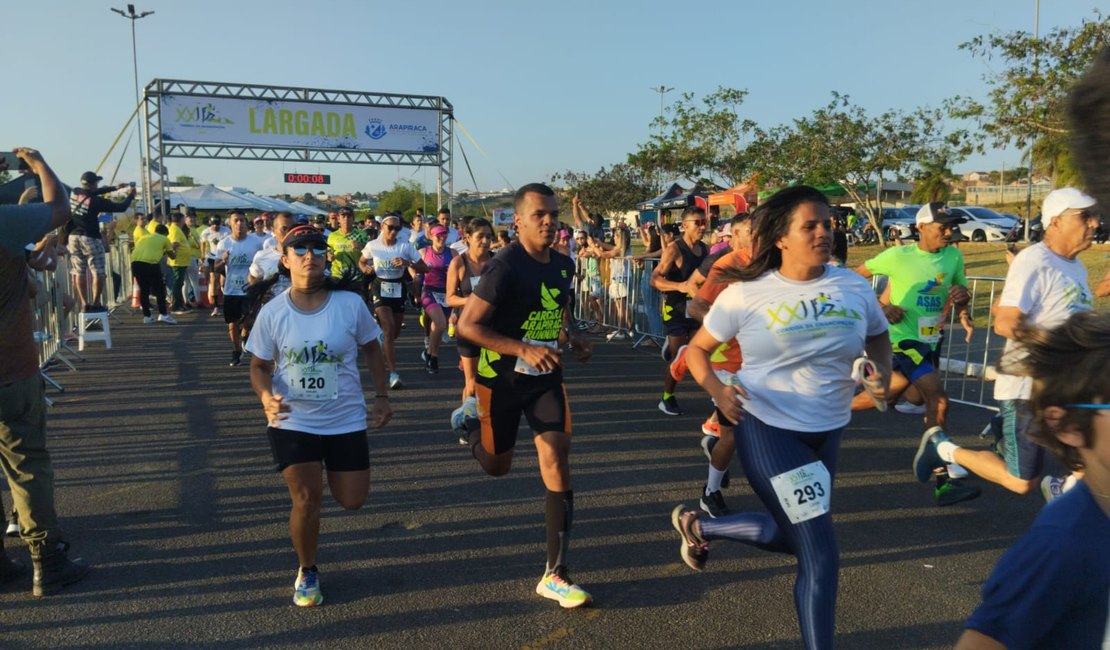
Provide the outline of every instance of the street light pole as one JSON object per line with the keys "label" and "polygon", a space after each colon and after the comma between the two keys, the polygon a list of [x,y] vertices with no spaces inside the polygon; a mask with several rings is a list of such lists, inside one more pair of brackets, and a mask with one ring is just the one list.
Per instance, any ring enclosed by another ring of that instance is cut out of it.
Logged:
{"label": "street light pole", "polygon": [[133,4],[126,4],[127,12],[121,9],[111,8],[112,11],[131,21],[135,105],[136,111],[135,119],[136,131],[139,136],[137,140],[140,159],[140,174],[142,178],[144,190],[143,196],[144,200],[144,207],[147,213],[152,213],[150,202],[152,198],[152,193],[146,182],[147,176],[144,172],[144,146],[141,127],[142,111],[137,111],[140,105],[139,82],[137,67],[136,21],[155,13],[154,11],[145,11],[137,13]]}

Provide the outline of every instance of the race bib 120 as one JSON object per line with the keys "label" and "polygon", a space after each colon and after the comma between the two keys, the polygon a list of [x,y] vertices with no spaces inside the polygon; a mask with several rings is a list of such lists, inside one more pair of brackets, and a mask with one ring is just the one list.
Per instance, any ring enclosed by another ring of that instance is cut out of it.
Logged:
{"label": "race bib 120", "polygon": [[338,394],[337,363],[320,363],[313,365],[307,365],[293,364],[288,367],[287,372],[290,398],[300,400],[318,401],[333,400],[337,399]]}
{"label": "race bib 120", "polygon": [[831,477],[825,465],[820,460],[772,477],[770,482],[785,512],[792,523],[797,524],[817,517],[829,512],[831,492]]}

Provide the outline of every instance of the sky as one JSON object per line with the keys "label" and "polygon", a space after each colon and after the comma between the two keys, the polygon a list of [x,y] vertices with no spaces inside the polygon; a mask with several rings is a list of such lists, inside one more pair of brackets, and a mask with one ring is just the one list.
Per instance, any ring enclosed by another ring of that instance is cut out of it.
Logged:
{"label": "sky", "polygon": [[[873,112],[939,105],[946,96],[965,95],[985,99],[990,63],[957,48],[979,34],[1033,29],[1035,0],[741,0],[682,3],[650,0],[541,2],[525,0],[300,0],[137,0],[136,10],[156,12],[136,24],[139,85],[157,78],[444,96],[454,105],[456,118],[482,149],[456,131],[482,191],[546,180],[562,170],[590,171],[619,162],[648,138],[650,121],[659,114],[659,85],[674,89],[664,97],[669,103],[687,91],[701,97],[722,86],[749,90],[741,114],[769,127],[813,112],[838,91]],[[66,183],[74,184],[105,157],[135,105],[129,21],[109,10],[127,6],[118,0],[3,0],[7,88],[0,120],[0,147],[30,146],[40,150]],[[167,158],[168,175],[273,193],[383,191],[404,177],[435,191],[436,168]],[[1039,32],[1078,24],[1102,4],[1093,0],[1046,0],[1040,3]],[[1019,151],[993,151],[955,166],[958,172],[1019,164]],[[330,186],[283,183],[284,171],[331,174]],[[133,140],[115,181],[138,180],[139,152]],[[456,147],[455,191],[475,188]],[[109,180],[122,155],[118,147],[100,172]]]}

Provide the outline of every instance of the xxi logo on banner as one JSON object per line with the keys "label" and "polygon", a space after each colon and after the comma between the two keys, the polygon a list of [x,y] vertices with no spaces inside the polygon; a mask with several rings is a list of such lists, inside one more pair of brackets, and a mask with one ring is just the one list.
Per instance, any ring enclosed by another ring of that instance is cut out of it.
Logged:
{"label": "xxi logo on banner", "polygon": [[191,126],[203,126],[230,125],[234,123],[229,119],[219,116],[215,106],[209,103],[204,105],[198,105],[190,107],[177,107],[177,111],[176,122]]}

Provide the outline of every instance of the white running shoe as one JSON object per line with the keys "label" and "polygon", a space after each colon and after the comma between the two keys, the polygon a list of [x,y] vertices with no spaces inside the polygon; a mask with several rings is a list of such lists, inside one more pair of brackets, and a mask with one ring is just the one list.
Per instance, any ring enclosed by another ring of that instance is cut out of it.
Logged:
{"label": "white running shoe", "polygon": [[900,400],[894,407],[899,413],[913,415],[922,415],[926,413],[926,408],[925,404],[916,405],[904,400]]}
{"label": "white running shoe", "polygon": [[158,321],[164,323],[173,325],[178,323],[171,315],[158,315]]}
{"label": "white running shoe", "polygon": [[389,387],[392,389],[401,388],[403,384],[399,375],[396,371],[391,371],[389,374]]}
{"label": "white running shoe", "polygon": [[145,316],[143,319],[143,323],[146,324],[153,324],[157,321],[156,320],[154,316]]}

